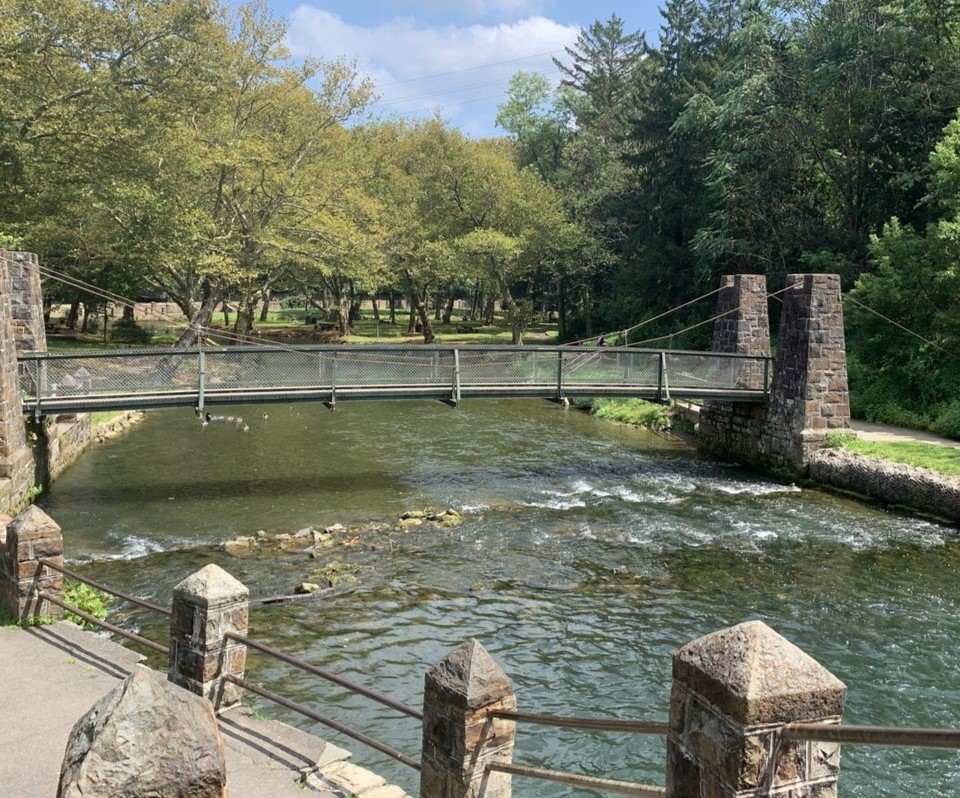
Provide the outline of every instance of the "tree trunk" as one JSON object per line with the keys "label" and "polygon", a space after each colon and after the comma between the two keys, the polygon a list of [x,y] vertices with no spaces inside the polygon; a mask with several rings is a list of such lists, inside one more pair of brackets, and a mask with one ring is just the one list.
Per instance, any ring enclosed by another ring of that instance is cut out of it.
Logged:
{"label": "tree trunk", "polygon": [[424,291],[423,300],[417,294],[413,294],[415,307],[421,324],[424,344],[430,344],[434,342],[435,336],[433,329],[432,324],[426,303],[426,291]]}
{"label": "tree trunk", "polygon": [[414,294],[412,290],[408,292],[409,314],[407,334],[410,335],[416,332],[416,328],[417,310],[416,305],[418,304],[414,299]]}
{"label": "tree trunk", "polygon": [[79,314],[81,304],[79,299],[74,299],[71,303],[65,322],[67,329],[72,330],[76,330]]}
{"label": "tree trunk", "polygon": [[591,294],[589,286],[584,286],[583,295],[585,334],[586,337],[591,337],[593,329],[592,308]]}
{"label": "tree trunk", "polygon": [[229,306],[226,297],[222,302],[222,311],[224,320],[224,324],[225,328],[229,328],[230,324]]}
{"label": "tree trunk", "polygon": [[477,280],[475,284],[473,296],[469,316],[470,320],[477,320],[481,311],[483,298],[481,281]]}
{"label": "tree trunk", "polygon": [[180,336],[174,346],[187,348],[195,346],[200,339],[203,331],[209,324],[216,307],[224,300],[225,289],[212,291],[204,299],[200,307],[195,313],[188,327]]}
{"label": "tree trunk", "polygon": [[484,320],[487,325],[491,325],[494,323],[495,315],[495,307],[496,301],[495,296],[491,294],[487,297],[484,312]]}
{"label": "tree trunk", "polygon": [[391,326],[396,324],[396,297],[395,292],[391,288],[389,296],[389,318]]}
{"label": "tree trunk", "polygon": [[253,321],[257,300],[256,294],[251,292],[243,295],[238,306],[233,332],[238,335],[246,335],[253,329]]}
{"label": "tree trunk", "polygon": [[272,290],[269,288],[265,288],[261,290],[261,295],[260,297],[262,304],[259,316],[259,323],[266,323],[268,319],[269,308],[272,294]]}
{"label": "tree trunk", "polygon": [[82,320],[81,333],[87,333],[88,331],[90,308],[87,303],[82,303],[83,307],[83,315]]}
{"label": "tree trunk", "polygon": [[442,319],[442,323],[446,325],[451,325],[455,301],[455,297],[453,287],[451,287],[447,300]]}
{"label": "tree trunk", "polygon": [[122,312],[122,320],[124,323],[131,324],[135,323],[135,314],[134,316],[135,308],[133,305],[124,305]]}
{"label": "tree trunk", "polygon": [[525,325],[525,321],[522,317],[521,311],[513,297],[508,283],[505,276],[498,270],[496,275],[501,294],[502,303],[511,326],[511,331],[512,343],[515,345],[522,345],[522,338]]}
{"label": "tree trunk", "polygon": [[372,306],[373,316],[375,322],[380,323],[381,319],[379,308],[379,304],[377,296],[373,295],[371,299]]}
{"label": "tree trunk", "polygon": [[566,291],[566,281],[562,277],[558,282],[558,341],[562,343],[567,339],[567,314]]}

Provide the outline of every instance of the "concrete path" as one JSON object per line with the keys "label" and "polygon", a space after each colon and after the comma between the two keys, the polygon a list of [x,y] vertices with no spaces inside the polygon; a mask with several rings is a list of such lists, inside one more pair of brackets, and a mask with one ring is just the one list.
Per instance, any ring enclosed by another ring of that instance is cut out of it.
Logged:
{"label": "concrete path", "polygon": [[882,442],[920,442],[960,449],[960,441],[944,438],[931,433],[887,425],[870,423],[853,419],[850,426],[861,439]]}
{"label": "concrete path", "polygon": [[[136,653],[102,637],[83,631],[68,622],[32,629],[0,628],[0,794],[5,798],[52,798],[56,795],[61,762],[72,725],[124,677],[142,657]],[[279,722],[258,720],[242,707],[220,717],[220,726],[226,752],[229,798],[303,798],[304,794],[325,798],[338,798],[353,795],[363,798],[408,798],[401,788],[385,784],[384,779],[346,761],[351,754],[316,737]]]}

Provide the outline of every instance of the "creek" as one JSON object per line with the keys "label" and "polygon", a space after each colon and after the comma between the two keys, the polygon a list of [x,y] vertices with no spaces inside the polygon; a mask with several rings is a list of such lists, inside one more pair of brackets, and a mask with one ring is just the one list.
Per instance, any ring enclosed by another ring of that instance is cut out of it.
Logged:
{"label": "creek", "polygon": [[[221,546],[229,538],[335,524],[393,523],[406,510],[453,507],[465,515],[460,527],[364,533],[356,546],[336,546],[323,556],[356,571],[357,580],[323,601],[253,608],[250,635],[414,705],[421,704],[424,670],[469,636],[478,638],[513,679],[523,711],[660,720],[667,716],[672,652],[701,635],[748,619],[763,619],[848,684],[847,723],[960,727],[960,534],[956,529],[821,492],[778,482],[699,456],[687,444],[534,400],[468,401],[458,412],[429,402],[341,404],[334,413],[315,405],[248,407],[218,412],[242,415],[250,431],[223,421],[201,428],[190,411],[156,411],[123,436],[92,448],[38,502],[64,529],[67,557],[94,578],[168,605],[173,585],[206,562],[220,563],[259,596],[279,594],[314,576],[324,562],[296,552],[233,558]],[[663,783],[664,745],[662,739],[519,726],[515,761],[648,783]],[[843,796],[957,795],[960,767],[957,753],[848,745],[843,748],[840,789]],[[417,757],[421,740],[417,722],[286,666],[251,653],[249,678]],[[310,729],[351,750],[356,761],[416,794],[418,776],[404,766],[259,699],[249,700],[261,713]],[[112,617],[154,639],[165,640],[163,621],[117,606]],[[514,777],[517,798],[583,794],[569,788]]]}

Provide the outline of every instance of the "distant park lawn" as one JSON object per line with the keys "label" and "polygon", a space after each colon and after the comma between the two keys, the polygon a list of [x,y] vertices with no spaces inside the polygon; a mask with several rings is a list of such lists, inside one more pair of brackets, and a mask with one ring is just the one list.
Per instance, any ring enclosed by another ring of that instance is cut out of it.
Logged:
{"label": "distant park lawn", "polygon": [[864,440],[849,434],[838,433],[828,436],[828,442],[831,447],[840,448],[876,458],[925,468],[949,475],[960,475],[960,449],[930,443],[916,442],[881,442]]}

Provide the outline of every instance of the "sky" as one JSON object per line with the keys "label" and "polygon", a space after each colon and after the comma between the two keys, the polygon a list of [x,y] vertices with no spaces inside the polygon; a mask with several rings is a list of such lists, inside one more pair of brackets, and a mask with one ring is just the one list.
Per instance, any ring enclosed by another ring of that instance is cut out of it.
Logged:
{"label": "sky", "polygon": [[494,126],[498,104],[505,99],[510,77],[519,70],[538,72],[559,83],[559,74],[550,57],[564,58],[563,47],[574,45],[580,28],[618,13],[627,31],[647,31],[649,40],[656,41],[660,20],[656,1],[622,0],[619,7],[605,2],[575,2],[568,0],[369,0],[267,0],[274,13],[290,20],[288,43],[295,56],[356,59],[359,69],[374,80],[378,97],[368,111],[380,117],[427,118],[437,115],[473,138],[503,133]]}

